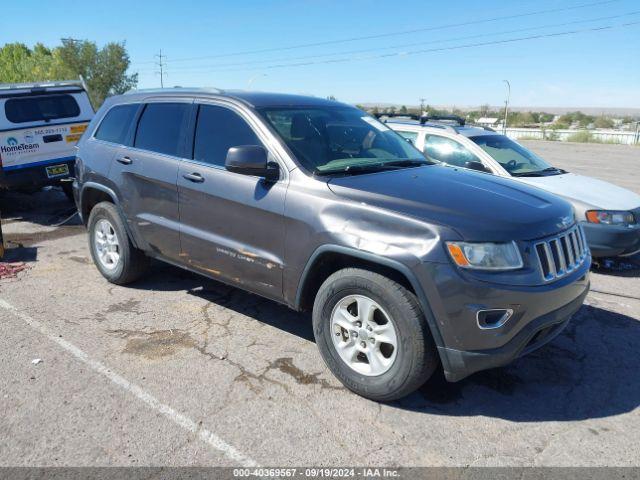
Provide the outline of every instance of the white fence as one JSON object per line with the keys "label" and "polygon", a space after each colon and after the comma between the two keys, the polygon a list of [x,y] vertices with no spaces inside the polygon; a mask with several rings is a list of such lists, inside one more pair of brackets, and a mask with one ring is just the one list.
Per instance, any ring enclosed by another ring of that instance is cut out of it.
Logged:
{"label": "white fence", "polygon": [[[532,138],[544,140],[551,140],[566,141],[572,136],[582,132],[588,132],[596,142],[611,143],[615,143],[631,145],[640,144],[640,135],[636,132],[612,130],[574,130],[564,129],[560,130],[527,128],[506,128],[506,135],[514,139],[525,138]],[[501,132],[501,128],[497,128],[497,132]]]}

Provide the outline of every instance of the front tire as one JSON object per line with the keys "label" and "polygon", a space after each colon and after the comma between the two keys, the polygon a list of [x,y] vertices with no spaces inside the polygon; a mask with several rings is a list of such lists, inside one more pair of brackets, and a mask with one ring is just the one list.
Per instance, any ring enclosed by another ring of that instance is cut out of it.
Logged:
{"label": "front tire", "polygon": [[150,262],[143,252],[134,247],[127,233],[123,222],[114,204],[107,202],[101,202],[94,206],[90,214],[88,222],[89,238],[89,246],[94,263],[100,272],[109,282],[120,285],[131,283],[141,277]]}
{"label": "front tire", "polygon": [[438,364],[436,349],[423,313],[415,295],[398,283],[382,275],[366,270],[351,268],[335,272],[322,284],[315,299],[313,311],[313,324],[315,339],[323,359],[331,371],[347,388],[364,397],[378,401],[392,401],[408,395],[425,383],[435,370]]}

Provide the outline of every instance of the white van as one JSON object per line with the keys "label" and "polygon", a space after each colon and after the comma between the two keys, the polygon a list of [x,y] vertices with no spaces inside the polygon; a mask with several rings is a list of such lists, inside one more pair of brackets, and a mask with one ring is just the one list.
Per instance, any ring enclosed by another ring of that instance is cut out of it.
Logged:
{"label": "white van", "polygon": [[69,179],[74,175],[75,146],[94,114],[83,80],[40,83],[0,84],[0,189],[15,189],[34,190],[46,185],[61,185],[67,194],[71,195],[71,183]]}

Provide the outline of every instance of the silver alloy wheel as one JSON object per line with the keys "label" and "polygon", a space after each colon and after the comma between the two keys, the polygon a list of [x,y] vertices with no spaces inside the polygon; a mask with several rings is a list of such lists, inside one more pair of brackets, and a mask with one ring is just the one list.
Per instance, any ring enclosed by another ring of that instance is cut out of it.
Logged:
{"label": "silver alloy wheel", "polygon": [[397,355],[398,344],[395,326],[390,316],[374,300],[362,295],[349,295],[338,302],[334,308],[331,317],[331,334],[334,346],[340,357],[349,367],[361,374],[368,376],[377,376],[389,371]]}
{"label": "silver alloy wheel", "polygon": [[114,270],[118,265],[120,261],[120,248],[118,236],[112,224],[107,219],[100,219],[95,226],[94,240],[95,248],[99,262],[106,270]]}

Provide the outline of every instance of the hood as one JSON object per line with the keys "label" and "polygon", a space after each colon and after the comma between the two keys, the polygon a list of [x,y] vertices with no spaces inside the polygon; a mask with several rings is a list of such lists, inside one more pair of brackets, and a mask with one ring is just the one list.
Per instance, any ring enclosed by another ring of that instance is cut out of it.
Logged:
{"label": "hood", "polygon": [[486,174],[440,166],[411,168],[368,174],[333,178],[328,183],[329,187],[335,194],[344,198],[408,215],[429,222],[452,228],[468,241],[493,241],[530,240],[553,234],[565,229],[573,223],[574,215],[570,204],[556,196],[520,183]]}
{"label": "hood", "polygon": [[616,210],[632,210],[640,207],[640,195],[607,182],[593,178],[570,173],[543,177],[518,177],[517,180],[537,187],[571,200],[575,200],[599,209]]}

